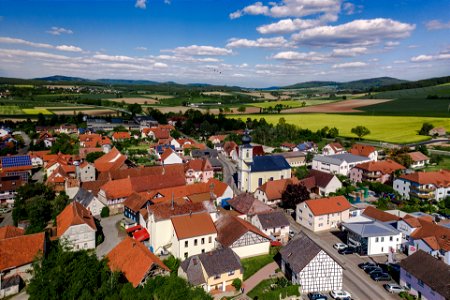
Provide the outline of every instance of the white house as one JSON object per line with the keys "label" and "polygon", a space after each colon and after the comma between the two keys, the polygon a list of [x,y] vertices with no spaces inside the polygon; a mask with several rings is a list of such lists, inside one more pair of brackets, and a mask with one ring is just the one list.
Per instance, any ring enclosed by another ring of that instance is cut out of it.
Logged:
{"label": "white house", "polygon": [[363,156],[354,155],[350,153],[345,153],[341,154],[325,156],[323,155],[318,155],[314,156],[312,163],[312,169],[333,174],[337,174],[347,176],[350,170],[355,166],[359,164],[371,161],[371,159],[367,157]]}
{"label": "white house", "polygon": [[450,170],[440,170],[442,171],[426,172],[419,172],[408,174],[404,174],[394,180],[393,186],[394,190],[404,197],[405,199],[416,198],[425,201],[439,201],[444,199],[450,195]]}
{"label": "white house", "polygon": [[296,237],[280,250],[281,259],[280,264],[281,270],[292,283],[300,285],[301,291],[303,293],[328,291],[333,290],[341,290],[343,282],[343,267],[336,261],[323,249],[304,233],[300,232]]}
{"label": "white house", "polygon": [[326,145],[322,148],[322,155],[332,155],[345,153],[347,152],[346,150],[340,143],[334,142],[335,143],[330,143]]}
{"label": "white house", "polygon": [[74,250],[89,249],[95,249],[96,245],[96,234],[97,228],[92,214],[78,202],[75,201],[66,206],[66,208],[56,217],[57,227],[57,237],[62,241],[66,241]]}
{"label": "white house", "polygon": [[430,158],[422,153],[422,152],[417,151],[415,152],[411,152],[406,154],[411,157],[412,162],[410,166],[410,168],[415,169],[422,168],[429,164],[430,162]]}
{"label": "white house", "polygon": [[96,180],[96,170],[93,164],[86,161],[83,162],[76,167],[76,171],[77,177],[81,183],[82,182],[92,181]]}
{"label": "white house", "polygon": [[255,215],[251,220],[252,224],[273,240],[285,243],[289,240],[289,233],[290,225],[289,221],[285,215],[282,211],[271,211]]}
{"label": "white house", "polygon": [[161,162],[165,165],[178,164],[183,163],[183,161],[179,155],[169,147],[164,150],[164,151],[160,156]]}
{"label": "white house", "polygon": [[367,157],[372,161],[377,161],[378,159],[378,152],[375,147],[369,145],[355,144],[354,144],[350,150],[348,152],[354,155]]}
{"label": "white house", "polygon": [[91,212],[93,216],[100,216],[101,212],[101,211],[105,205],[101,202],[98,199],[94,194],[82,188],[80,188],[73,198],[74,201],[78,202]]}

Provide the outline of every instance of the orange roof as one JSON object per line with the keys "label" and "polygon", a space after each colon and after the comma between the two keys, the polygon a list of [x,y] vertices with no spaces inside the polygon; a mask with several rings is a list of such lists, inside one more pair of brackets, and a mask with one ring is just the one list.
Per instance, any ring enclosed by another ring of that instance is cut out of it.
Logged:
{"label": "orange roof", "polygon": [[215,135],[211,136],[207,139],[212,142],[217,139],[218,140],[221,142],[225,140],[228,135]]}
{"label": "orange roof", "polygon": [[438,249],[442,249],[445,251],[450,251],[450,228],[445,227],[434,223],[429,220],[421,218],[417,219],[421,225],[409,235],[415,239],[423,239],[428,243],[429,242],[430,247],[438,247]]}
{"label": "orange roof", "polygon": [[58,215],[56,219],[57,227],[57,237],[59,237],[65,233],[67,229],[75,225],[86,224],[96,231],[97,230],[94,219],[90,211],[89,211],[78,202],[74,201],[65,207],[65,209]]}
{"label": "orange roof", "polygon": [[193,159],[189,161],[185,164],[186,168],[185,166],[186,171],[190,170],[197,171],[212,171],[213,169],[207,158],[203,159]]}
{"label": "orange roof", "polygon": [[171,154],[176,153],[172,150],[173,149],[169,147],[167,148],[166,148],[162,154],[161,153],[161,157],[160,155],[162,161],[166,160]]}
{"label": "orange roof", "polygon": [[110,152],[102,156],[93,162],[96,169],[100,172],[104,172],[119,169],[125,162],[127,158],[127,157],[122,154],[114,147]]}
{"label": "orange roof", "polygon": [[265,183],[261,186],[258,189],[264,192],[269,200],[274,200],[281,199],[282,194],[285,190],[288,185],[291,184],[298,184],[299,180],[298,179],[294,177],[294,178],[269,181]]}
{"label": "orange roof", "polygon": [[107,254],[108,261],[108,265],[112,271],[121,271],[129,282],[136,288],[145,279],[149,272],[155,265],[166,271],[170,271],[168,267],[164,265],[164,263],[147,248],[141,243],[129,237],[128,236]]}
{"label": "orange roof", "polygon": [[125,178],[123,179],[111,180],[104,184],[100,189],[104,191],[105,191],[107,197],[113,199],[122,198],[127,197],[132,194],[133,190],[130,178]]}
{"label": "orange roof", "polygon": [[0,271],[19,267],[33,262],[34,258],[39,254],[43,254],[45,241],[45,233],[39,233],[14,237],[0,240]]}
{"label": "orange roof", "polygon": [[43,150],[41,151],[29,151],[28,154],[33,157],[38,157],[42,159],[43,159],[44,156],[49,154],[50,152],[50,150]]}
{"label": "orange roof", "polygon": [[429,157],[425,155],[421,152],[419,151],[417,151],[415,152],[406,153],[411,157],[412,161],[416,162],[421,161],[425,161],[430,159]]}
{"label": "orange roof", "polygon": [[189,214],[191,212],[193,213],[198,212],[202,212],[206,211],[205,205],[202,203],[190,203],[190,202],[179,204],[181,203],[174,203],[173,208],[170,202],[167,202],[148,206],[148,209],[151,214],[153,214],[156,220],[165,220],[170,218],[174,216],[181,215]]}
{"label": "orange roof", "polygon": [[217,196],[222,196],[225,192],[228,187],[229,187],[228,184],[225,183],[215,178],[211,178],[207,183],[208,186],[214,185],[214,192],[216,195]]}
{"label": "orange roof", "polygon": [[179,240],[206,235],[218,233],[211,218],[209,214],[205,212],[201,213],[192,213],[188,215],[175,216],[171,218],[172,223],[177,236]]}
{"label": "orange roof", "polygon": [[310,209],[312,213],[316,216],[334,213],[342,212],[351,208],[351,204],[348,201],[344,196],[337,196],[333,197],[316,199],[306,200],[305,203]]}
{"label": "orange roof", "polygon": [[131,137],[130,133],[128,132],[114,132],[112,136],[113,138],[113,139],[117,140],[124,139],[130,139]]}
{"label": "orange roof", "polygon": [[206,149],[206,145],[201,143],[193,143],[191,144],[183,144],[182,148],[185,149],[198,149],[202,150]]}
{"label": "orange roof", "polygon": [[144,128],[142,131],[143,133],[147,135],[151,132],[152,132],[155,138],[159,140],[160,139],[168,139],[170,136],[170,129],[166,128],[157,127],[153,127],[151,128]]}
{"label": "orange roof", "polygon": [[354,145],[353,145],[349,152],[350,153],[354,155],[356,155],[368,157],[372,152],[376,151],[375,147],[367,145],[356,144]]}
{"label": "orange roof", "polygon": [[440,248],[439,244],[437,240],[434,236],[429,236],[431,237],[426,237],[422,239],[428,246],[434,250],[439,250]]}
{"label": "orange roof", "polygon": [[5,227],[0,227],[0,240],[19,236],[24,235],[25,231],[23,229],[13,226],[3,226]]}
{"label": "orange roof", "polygon": [[381,161],[372,161],[356,165],[355,168],[361,169],[368,172],[380,172],[384,174],[391,174],[396,171],[398,170],[402,170],[406,169],[405,167],[398,163],[392,160],[387,159],[389,160]]}
{"label": "orange roof", "polygon": [[408,214],[403,219],[403,221],[407,223],[407,224],[413,228],[417,228],[421,226],[420,222],[419,222],[418,218],[415,217]]}
{"label": "orange roof", "polygon": [[450,171],[448,170],[440,170],[442,171],[426,172],[415,172],[415,173],[400,175],[402,176],[398,177],[412,182],[414,182],[421,184],[419,185],[432,184],[438,187],[449,187],[450,185]]}
{"label": "orange roof", "polygon": [[379,221],[384,222],[396,221],[401,220],[401,218],[392,214],[383,211],[372,206],[369,206],[364,210],[363,215],[364,215],[373,219],[375,219]]}

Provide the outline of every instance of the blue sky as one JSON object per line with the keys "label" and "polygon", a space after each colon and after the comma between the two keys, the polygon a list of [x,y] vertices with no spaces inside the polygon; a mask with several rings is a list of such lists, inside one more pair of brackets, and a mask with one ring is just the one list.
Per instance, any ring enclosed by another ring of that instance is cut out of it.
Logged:
{"label": "blue sky", "polygon": [[256,87],[263,87],[315,80],[328,80],[343,81],[382,76],[389,76],[412,80],[438,76],[450,75],[450,1],[446,0],[376,0],[287,0],[271,1],[201,0],[81,0],[77,1],[55,0],[41,1],[1,0],[0,5],[0,76],[27,78],[55,75],[77,76],[95,79],[100,78],[143,79],[161,81],[174,81],[182,83],[199,82]]}

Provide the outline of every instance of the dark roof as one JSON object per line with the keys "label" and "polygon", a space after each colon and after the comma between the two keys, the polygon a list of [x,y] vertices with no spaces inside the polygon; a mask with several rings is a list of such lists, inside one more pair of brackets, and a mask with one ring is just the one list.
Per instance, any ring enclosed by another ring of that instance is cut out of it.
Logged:
{"label": "dark roof", "polygon": [[280,249],[281,258],[290,265],[292,270],[296,274],[300,273],[311,261],[321,250],[323,250],[320,246],[315,243],[312,239],[302,232],[300,232],[297,237],[290,241],[287,245]]}
{"label": "dark roof", "polygon": [[273,228],[285,226],[289,226],[289,221],[285,215],[282,211],[273,211],[268,213],[258,214],[257,217],[263,229]]}
{"label": "dark roof", "polygon": [[334,177],[336,175],[316,170],[310,170],[308,174],[308,177],[314,177],[316,185],[319,187],[325,188],[330,182]]}
{"label": "dark roof", "polygon": [[251,171],[254,172],[279,171],[278,170],[290,169],[291,168],[289,164],[283,156],[275,155],[271,156],[257,156],[253,158],[253,161],[251,165]]}
{"label": "dark roof", "polygon": [[238,217],[233,216],[229,214],[224,214],[215,222],[216,228],[218,233],[217,240],[222,246],[227,247],[231,245],[249,231],[261,236],[269,241],[270,239],[262,232],[257,228],[251,224]]}
{"label": "dark roof", "polygon": [[228,204],[235,210],[242,214],[252,215],[264,212],[270,211],[272,210],[270,207],[254,197],[253,194],[248,193],[244,193],[239,195],[228,201]]}
{"label": "dark roof", "polygon": [[202,150],[200,149],[193,149],[191,152],[191,156],[194,158],[199,158],[205,156],[210,158],[214,157],[217,158],[218,156],[218,151],[214,149],[207,148]]}
{"label": "dark roof", "polygon": [[81,187],[74,197],[73,200],[78,202],[85,207],[88,207],[91,202],[94,198],[94,197],[93,193]]}
{"label": "dark roof", "polygon": [[199,260],[198,256],[192,256],[182,262],[181,266],[182,270],[186,273],[187,277],[189,283],[195,286],[197,286],[206,283],[206,279],[204,278],[203,273],[202,266]]}
{"label": "dark roof", "polygon": [[423,282],[433,290],[438,293],[446,299],[450,299],[450,266],[441,260],[437,259],[421,250],[418,251],[404,259],[400,263],[400,267],[415,277]]}

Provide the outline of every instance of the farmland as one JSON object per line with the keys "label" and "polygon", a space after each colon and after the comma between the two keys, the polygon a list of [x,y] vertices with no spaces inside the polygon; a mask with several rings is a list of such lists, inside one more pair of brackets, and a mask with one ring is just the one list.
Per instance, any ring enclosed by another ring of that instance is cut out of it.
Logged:
{"label": "farmland", "polygon": [[116,102],[122,102],[128,104],[133,104],[135,103],[140,104],[153,104],[158,103],[158,101],[151,98],[147,98],[129,97],[120,98],[106,99],[108,100]]}
{"label": "farmland", "polygon": [[288,100],[284,101],[269,101],[250,104],[252,106],[262,108],[267,108],[271,106],[273,107],[278,104],[279,104],[293,108],[301,107],[304,105],[301,103],[305,102],[305,106],[310,106],[328,103],[336,102],[338,100]]}
{"label": "farmland", "polygon": [[25,108],[27,109],[22,109],[22,110],[25,114],[34,115],[42,114],[45,115],[50,115],[53,113],[48,110],[43,108]]}
{"label": "farmland", "polygon": [[282,116],[288,123],[315,131],[326,126],[338,128],[340,136],[356,138],[351,132],[351,128],[360,125],[366,126],[372,133],[364,137],[369,140],[382,141],[396,143],[406,143],[422,141],[430,137],[418,135],[417,132],[421,127],[424,122],[430,122],[435,126],[444,127],[450,130],[450,118],[425,117],[407,116],[400,116],[393,118],[389,116],[376,116],[341,114],[270,114],[266,115],[246,115],[232,116],[244,120],[248,118],[264,118],[268,123],[276,124]]}
{"label": "farmland", "polygon": [[0,106],[0,115],[10,115],[19,114],[23,114],[22,110],[17,106]]}

